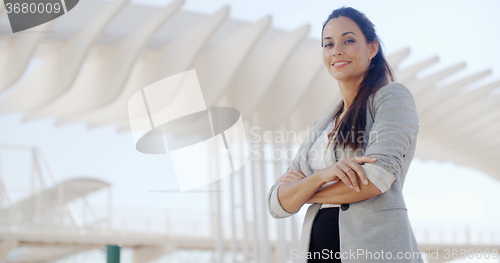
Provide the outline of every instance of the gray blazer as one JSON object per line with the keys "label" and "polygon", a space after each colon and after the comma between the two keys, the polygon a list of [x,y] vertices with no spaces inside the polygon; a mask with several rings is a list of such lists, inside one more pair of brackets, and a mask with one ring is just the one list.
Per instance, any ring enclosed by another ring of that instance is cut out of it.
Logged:
{"label": "gray blazer", "polygon": [[[419,130],[419,120],[415,102],[410,90],[402,84],[394,82],[381,88],[368,100],[366,124],[364,151],[356,156],[364,155],[373,157],[378,160],[374,163],[361,164],[369,179],[386,176],[395,177],[394,181],[388,190],[377,196],[358,202],[343,205],[339,211],[340,248],[342,262],[394,262],[423,263],[422,257],[409,221],[402,190],[407,171],[414,156]],[[340,100],[326,115],[315,120],[306,138],[302,143],[292,163],[287,170],[294,169],[301,170],[305,176],[309,176],[313,173],[308,164],[308,156],[311,146],[332,120],[334,116],[341,108],[344,101]],[[305,216],[298,248],[293,248],[290,252],[290,258],[296,258],[298,263],[306,263],[312,225],[321,205],[316,203],[309,206]],[[289,213],[282,208],[278,198],[279,183],[272,186],[267,195],[268,209],[273,218],[285,218],[297,213]],[[373,105],[369,102],[373,99]]]}

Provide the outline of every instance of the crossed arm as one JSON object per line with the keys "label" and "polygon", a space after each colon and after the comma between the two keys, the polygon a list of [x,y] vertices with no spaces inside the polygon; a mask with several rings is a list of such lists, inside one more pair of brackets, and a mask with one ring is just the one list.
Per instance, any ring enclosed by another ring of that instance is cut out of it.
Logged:
{"label": "crossed arm", "polygon": [[348,203],[352,203],[357,202],[371,198],[382,193],[374,184],[369,181],[369,185],[365,185],[360,182],[359,177],[357,177],[360,189],[359,193],[350,188],[345,184],[342,181],[320,188],[306,203],[310,204],[315,203],[339,204]]}
{"label": "crossed arm", "polygon": [[[315,203],[338,204],[358,202],[375,196],[387,190],[396,179],[397,174],[401,175],[403,171],[403,161],[412,142],[417,138],[419,131],[419,120],[415,102],[409,89],[399,83],[392,83],[378,90],[374,97],[373,109],[374,121],[370,131],[369,140],[363,156],[373,157],[377,158],[377,163],[366,163],[363,167],[369,180],[368,185],[361,184],[357,178],[360,191],[358,192],[350,188],[341,181],[324,187],[324,183],[316,173],[294,182],[283,183],[271,189],[269,193],[270,211],[274,218],[290,217],[290,213],[296,213],[306,203]],[[294,169],[299,169],[299,159],[304,157],[298,154],[291,164]],[[303,152],[308,149],[298,149]]]}
{"label": "crossed arm", "polygon": [[339,204],[358,202],[370,198],[382,193],[373,183],[369,181],[368,185],[361,184],[358,177],[358,184],[361,190],[358,192],[350,188],[341,181],[327,186],[321,186],[325,183],[316,174],[314,174],[298,181],[284,183],[278,186],[278,198],[284,210],[290,213],[296,213],[305,203],[312,204],[314,203]]}

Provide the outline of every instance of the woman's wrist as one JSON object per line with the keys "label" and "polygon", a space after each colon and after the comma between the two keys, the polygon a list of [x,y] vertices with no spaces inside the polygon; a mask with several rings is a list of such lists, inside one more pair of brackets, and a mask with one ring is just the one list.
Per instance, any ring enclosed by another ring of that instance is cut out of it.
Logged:
{"label": "woman's wrist", "polygon": [[315,184],[317,184],[319,188],[320,187],[327,183],[327,181],[324,181],[321,175],[321,171],[319,170],[315,171],[311,176],[312,178],[310,179],[314,180]]}

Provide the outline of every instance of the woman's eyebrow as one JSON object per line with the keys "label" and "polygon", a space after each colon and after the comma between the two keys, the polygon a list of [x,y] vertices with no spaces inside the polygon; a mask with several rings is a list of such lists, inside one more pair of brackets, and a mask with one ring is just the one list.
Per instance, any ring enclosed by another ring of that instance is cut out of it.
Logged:
{"label": "woman's eyebrow", "polygon": [[353,32],[349,31],[350,32],[346,32],[341,35],[342,36],[346,35],[347,34],[351,33],[355,35],[357,35]]}
{"label": "woman's eyebrow", "polygon": [[[355,35],[357,35],[353,32],[349,31],[350,32],[345,32],[340,36],[343,36],[347,34],[351,33]],[[326,37],[323,39],[331,39],[331,37]]]}

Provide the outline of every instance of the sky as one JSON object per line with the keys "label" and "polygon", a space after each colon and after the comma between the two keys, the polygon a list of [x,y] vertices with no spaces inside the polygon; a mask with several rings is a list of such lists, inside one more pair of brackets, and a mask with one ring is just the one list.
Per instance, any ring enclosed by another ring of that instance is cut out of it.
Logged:
{"label": "sky", "polygon": [[[230,8],[230,18],[254,23],[266,15],[272,15],[271,27],[287,31],[292,31],[306,24],[310,26],[309,37],[319,40],[323,22],[332,10],[343,5],[354,7],[365,13],[375,25],[387,55],[409,46],[411,54],[399,65],[404,68],[434,56],[439,56],[439,62],[418,74],[421,77],[462,62],[466,63],[465,69],[437,84],[440,86],[485,70],[491,70],[491,75],[467,87],[471,89],[500,79],[500,15],[500,1],[399,1],[395,0],[377,1],[361,1],[235,0],[187,0],[181,10],[211,15],[227,4]],[[169,157],[165,155],[144,155],[135,150],[131,133],[116,134],[112,126],[105,126],[86,131],[84,124],[69,124],[56,127],[53,118],[35,120],[25,124],[21,123],[22,113],[0,114],[0,144],[35,145],[45,152],[61,180],[84,176],[102,179],[112,184],[114,212],[130,220],[128,224],[121,222],[122,226],[144,221],[147,217],[156,218],[160,225],[166,210],[175,211],[176,216],[189,218],[195,209],[206,210],[208,202],[202,193],[181,194],[156,192],[152,190],[178,189]],[[497,205],[500,198],[500,182],[479,171],[450,162],[423,161],[415,158],[409,170],[404,188],[404,194],[411,222],[418,239],[425,228],[443,229],[443,225],[460,228],[468,224],[479,231],[500,233],[500,210]],[[29,188],[29,155],[24,152],[0,149],[0,168],[6,182],[17,199],[27,195]],[[91,196],[91,201],[101,214],[105,210],[105,193],[97,193]],[[163,6],[173,1],[135,0],[134,4]],[[25,75],[38,66],[37,61],[32,61]],[[221,181],[223,186],[227,185],[228,177]],[[306,209],[302,209],[299,215],[303,215]],[[465,260],[457,262],[473,262]]]}
{"label": "sky", "polygon": [[[467,68],[459,74],[472,74],[483,70],[492,69],[492,76],[483,82],[487,83],[500,77],[500,60],[494,58],[500,58],[500,35],[498,31],[500,3],[496,1],[450,1],[446,0],[438,1],[393,1],[389,0],[375,1],[330,1],[326,0],[298,1],[265,1],[261,0],[251,1],[236,0],[232,1],[200,1],[187,1],[182,10],[209,14],[216,11],[225,5],[230,5],[230,18],[251,22],[255,22],[267,15],[272,15],[272,27],[288,31],[292,31],[306,24],[310,26],[309,37],[319,40],[323,23],[333,9],[343,6],[351,6],[365,13],[374,24],[387,54],[408,47],[410,48],[410,56],[400,65],[404,67],[434,56],[439,56],[439,63],[422,72],[422,76],[436,70],[462,62],[466,62]],[[147,0],[152,3],[161,1]]]}

